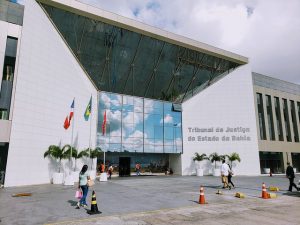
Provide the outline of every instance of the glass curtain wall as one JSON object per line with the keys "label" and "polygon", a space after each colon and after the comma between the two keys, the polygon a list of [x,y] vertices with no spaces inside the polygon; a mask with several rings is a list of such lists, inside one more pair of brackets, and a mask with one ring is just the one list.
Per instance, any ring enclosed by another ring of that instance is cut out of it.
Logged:
{"label": "glass curtain wall", "polygon": [[264,116],[263,103],[262,94],[260,93],[256,93],[257,101],[258,118],[259,120],[260,137],[261,140],[266,140],[266,134],[265,121]]}
{"label": "glass curtain wall", "polygon": [[300,102],[297,102],[297,110],[299,121],[299,127],[300,125]]}
{"label": "glass curtain wall", "polygon": [[283,158],[283,153],[281,152],[261,152],[260,150],[259,155],[260,159],[261,173],[266,173],[266,170],[264,169],[271,169],[269,170],[273,173],[284,173]]}
{"label": "glass curtain wall", "polygon": [[99,92],[99,102],[97,134],[97,146],[107,152],[124,152],[147,153],[182,153],[182,148],[181,112],[173,111],[173,103],[157,100],[147,99],[125,95],[121,95],[113,93],[103,92]]}
{"label": "glass curtain wall", "polygon": [[3,70],[2,77],[0,93],[0,119],[4,120],[8,120],[9,118],[9,114],[10,110],[11,100],[13,85],[14,73],[16,60],[17,46],[18,39],[11,37],[8,36],[7,38],[5,54]]}
{"label": "glass curtain wall", "polygon": [[274,97],[275,103],[275,108],[276,120],[278,135],[279,141],[283,141],[284,140],[282,126],[281,114],[280,105],[279,99],[278,97]]}
{"label": "glass curtain wall", "polygon": [[271,97],[270,95],[266,95],[266,102],[267,116],[269,128],[270,140],[275,140],[274,124],[273,119],[272,106]]}
{"label": "glass curtain wall", "polygon": [[292,141],[291,137],[291,133],[289,120],[288,109],[287,99],[282,99],[283,101],[283,112],[285,125],[286,135],[287,141],[290,142]]}
{"label": "glass curtain wall", "polygon": [[292,122],[294,133],[294,140],[295,142],[299,142],[298,127],[297,125],[296,114],[294,101],[290,100],[291,112],[291,116]]}

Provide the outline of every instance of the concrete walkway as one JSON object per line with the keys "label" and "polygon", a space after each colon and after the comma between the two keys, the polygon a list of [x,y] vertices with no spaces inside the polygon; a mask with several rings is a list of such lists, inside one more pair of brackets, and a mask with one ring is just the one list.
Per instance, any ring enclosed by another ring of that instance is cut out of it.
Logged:
{"label": "concrete walkway", "polygon": [[[110,181],[98,183],[93,187],[96,193],[98,208],[103,214],[91,216],[87,214],[85,209],[75,209],[76,201],[74,197],[76,187],[56,185],[42,185],[0,189],[0,196],[0,224],[43,224],[47,223],[54,224],[178,224],[256,224],[262,220],[261,224],[300,224],[300,193],[295,192],[289,193],[286,190],[288,186],[288,180],[283,176],[268,177],[264,176],[252,177],[234,177],[233,182],[237,185],[236,189],[222,191],[224,195],[215,195],[216,191],[220,188],[220,177],[208,177],[152,176],[145,177],[116,178]],[[282,191],[277,192],[278,198],[265,200],[260,198],[262,181],[268,185],[277,185]],[[200,184],[205,187],[205,197],[208,204],[204,205],[197,205]],[[32,197],[12,197],[12,195],[21,192],[32,192]],[[233,196],[237,191],[245,193],[246,199],[238,199]],[[89,192],[88,203],[92,199]]]}

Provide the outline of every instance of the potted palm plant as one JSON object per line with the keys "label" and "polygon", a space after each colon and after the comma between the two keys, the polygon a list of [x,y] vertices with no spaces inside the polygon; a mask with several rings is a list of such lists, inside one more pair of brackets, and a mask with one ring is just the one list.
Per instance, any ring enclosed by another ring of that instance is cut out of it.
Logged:
{"label": "potted palm plant", "polygon": [[212,164],[213,162],[215,166],[214,165],[213,176],[220,176],[221,172],[220,174],[220,170],[221,169],[217,168],[217,162],[220,162],[224,156],[220,155],[216,152],[215,152],[211,154],[210,154],[209,158]]}
{"label": "potted palm plant", "polygon": [[200,154],[196,152],[194,158],[193,156],[193,161],[196,161],[197,162],[197,166],[196,171],[197,176],[203,176],[203,169],[201,167],[201,161],[208,159],[208,157],[204,153],[200,155]]}
{"label": "potted palm plant", "polygon": [[230,155],[226,155],[226,156],[230,162],[230,165],[232,169],[232,163],[235,161],[241,162],[241,160],[239,154],[235,152],[231,153]]}
{"label": "potted palm plant", "polygon": [[[70,161],[70,170],[72,170],[74,171],[70,174],[70,178],[67,183],[68,183],[73,186],[74,182],[78,181],[79,173],[81,171],[77,170],[79,171],[76,170],[77,164],[77,160],[85,156],[87,157],[89,155],[87,151],[83,151],[79,152],[78,151],[76,148],[69,146],[71,145],[67,145],[65,146],[67,149],[65,153],[68,157]],[[73,157],[75,161],[74,164],[74,168],[72,168],[72,166],[71,161]],[[71,155],[71,150],[72,152],[72,158]]]}
{"label": "potted palm plant", "polygon": [[53,184],[62,184],[63,182],[63,173],[61,173],[61,160],[67,158],[67,156],[65,153],[65,148],[61,148],[58,146],[54,145],[50,145],[48,148],[48,149],[44,154],[44,158],[49,157],[55,159],[57,162],[58,160],[58,172],[54,173],[53,174],[52,178]]}
{"label": "potted palm plant", "polygon": [[[75,162],[75,164],[73,170],[74,171],[76,171],[77,167],[77,160],[83,157],[88,157],[89,155],[88,151],[86,150],[82,150],[84,151],[79,152],[76,148],[72,147],[72,158],[74,158]],[[68,151],[67,149],[66,154],[70,156],[71,154],[71,147],[72,146],[68,145]]]}
{"label": "potted palm plant", "polygon": [[95,159],[101,155],[102,153],[102,152],[101,148],[98,147],[94,149],[89,149],[89,148],[85,150],[84,151],[88,153],[88,156],[91,160],[91,169],[90,173],[91,179],[95,179],[96,175],[96,168],[94,169],[93,167],[94,163],[94,159]]}

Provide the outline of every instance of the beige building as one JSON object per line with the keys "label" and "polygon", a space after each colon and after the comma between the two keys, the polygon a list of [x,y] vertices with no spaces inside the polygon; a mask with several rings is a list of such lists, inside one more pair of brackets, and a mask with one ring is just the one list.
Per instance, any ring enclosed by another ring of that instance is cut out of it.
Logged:
{"label": "beige building", "polygon": [[253,81],[255,97],[256,112],[258,135],[259,155],[260,157],[261,173],[268,173],[270,168],[272,173],[282,173],[286,167],[286,163],[289,161],[298,172],[300,171],[300,153],[299,130],[300,106],[300,85],[295,84],[255,73],[253,73]]}

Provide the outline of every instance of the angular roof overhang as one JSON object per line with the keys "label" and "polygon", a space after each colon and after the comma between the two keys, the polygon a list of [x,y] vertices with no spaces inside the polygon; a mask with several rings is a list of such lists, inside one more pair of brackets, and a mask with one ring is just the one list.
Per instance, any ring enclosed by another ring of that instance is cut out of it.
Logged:
{"label": "angular roof overhang", "polygon": [[37,0],[62,36],[97,88],[101,90],[143,97],[181,102],[185,99],[186,95],[204,84],[209,83],[217,77],[241,65],[249,63],[247,58],[231,52],[227,51],[166,31],[100,9],[77,1],[57,0]]}

